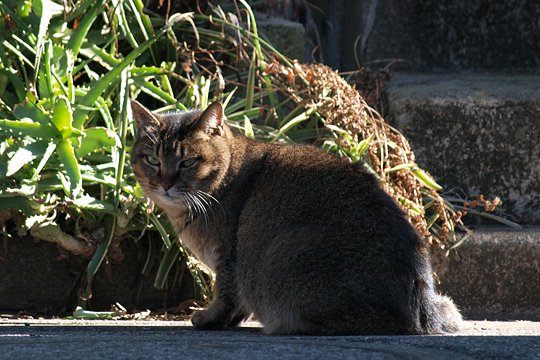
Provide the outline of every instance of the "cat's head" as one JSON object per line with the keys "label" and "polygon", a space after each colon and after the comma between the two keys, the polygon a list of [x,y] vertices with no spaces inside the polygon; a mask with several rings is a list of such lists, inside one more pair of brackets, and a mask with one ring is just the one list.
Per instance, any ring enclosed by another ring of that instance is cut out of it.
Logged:
{"label": "cat's head", "polygon": [[137,129],[137,138],[132,151],[131,159],[134,172],[146,195],[160,207],[189,207],[193,197],[200,197],[201,191],[209,195],[218,188],[225,175],[230,162],[230,152],[226,126],[223,121],[223,108],[219,102],[214,102],[204,111],[193,110],[180,112],[161,114],[150,111],[136,101],[132,101],[131,106]]}

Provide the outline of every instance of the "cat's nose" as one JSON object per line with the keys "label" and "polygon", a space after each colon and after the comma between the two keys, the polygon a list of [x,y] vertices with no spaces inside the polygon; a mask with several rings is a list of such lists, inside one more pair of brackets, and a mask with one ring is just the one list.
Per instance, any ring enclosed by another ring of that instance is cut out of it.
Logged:
{"label": "cat's nose", "polygon": [[172,180],[163,180],[162,179],[161,184],[163,188],[166,192],[175,185],[175,182]]}

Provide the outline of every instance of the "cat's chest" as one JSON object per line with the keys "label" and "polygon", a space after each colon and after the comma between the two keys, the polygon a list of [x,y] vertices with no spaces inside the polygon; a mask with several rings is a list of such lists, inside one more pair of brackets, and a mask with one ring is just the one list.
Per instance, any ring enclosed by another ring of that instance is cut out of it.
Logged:
{"label": "cat's chest", "polygon": [[190,225],[185,228],[180,234],[181,241],[197,258],[214,271],[216,270],[217,254],[217,248],[211,234],[207,232],[202,232],[197,230],[196,226]]}

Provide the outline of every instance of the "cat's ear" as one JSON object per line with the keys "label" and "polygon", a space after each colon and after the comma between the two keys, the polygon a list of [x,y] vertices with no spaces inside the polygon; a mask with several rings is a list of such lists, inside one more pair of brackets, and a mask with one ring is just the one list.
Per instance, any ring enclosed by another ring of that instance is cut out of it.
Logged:
{"label": "cat's ear", "polygon": [[207,132],[211,134],[216,134],[223,135],[224,132],[223,127],[224,125],[223,120],[223,106],[219,101],[215,101],[204,110],[199,119],[197,123],[198,127],[203,128]]}
{"label": "cat's ear", "polygon": [[137,127],[140,130],[144,129],[148,127],[161,127],[161,122],[159,116],[153,113],[135,100],[131,100],[131,107],[134,119],[135,119]]}

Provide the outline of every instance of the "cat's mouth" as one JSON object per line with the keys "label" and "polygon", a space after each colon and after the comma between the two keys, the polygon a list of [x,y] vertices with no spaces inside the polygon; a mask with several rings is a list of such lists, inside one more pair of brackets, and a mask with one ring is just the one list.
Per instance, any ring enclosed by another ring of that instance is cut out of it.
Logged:
{"label": "cat's mouth", "polygon": [[194,191],[190,188],[184,187],[182,188],[172,188],[168,190],[166,190],[163,188],[160,189],[160,196],[164,201],[169,202],[173,202],[177,203],[179,201],[183,201],[186,194],[192,194]]}

